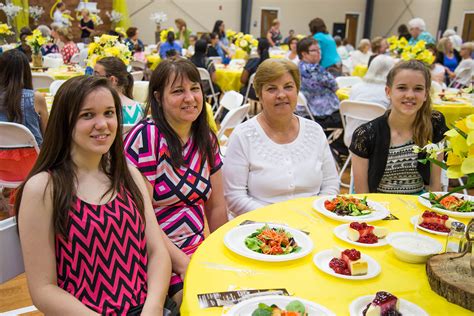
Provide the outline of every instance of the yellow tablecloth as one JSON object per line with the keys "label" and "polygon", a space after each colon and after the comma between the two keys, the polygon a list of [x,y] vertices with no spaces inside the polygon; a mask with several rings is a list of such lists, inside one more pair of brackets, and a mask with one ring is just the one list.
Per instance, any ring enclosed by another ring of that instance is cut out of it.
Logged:
{"label": "yellow tablecloth", "polygon": [[[303,198],[268,206],[241,216],[229,222],[208,237],[193,256],[187,272],[184,284],[184,295],[181,310],[182,315],[221,315],[222,308],[200,309],[197,294],[230,290],[228,286],[235,286],[239,288],[286,288],[290,294],[316,302],[328,308],[338,315],[349,315],[349,305],[356,298],[383,290],[388,291],[399,297],[417,304],[431,315],[473,315],[469,311],[448,301],[431,290],[427,280],[424,264],[411,264],[400,261],[395,256],[390,246],[373,248],[355,247],[374,259],[381,265],[381,273],[373,279],[357,281],[340,279],[326,274],[318,269],[313,263],[313,256],[320,251],[337,246],[343,248],[353,248],[354,246],[338,239],[333,233],[333,228],[342,223],[327,218],[312,210],[313,198]],[[231,229],[247,219],[257,221],[281,222],[295,228],[308,231],[314,243],[313,253],[305,257],[291,262],[269,263],[252,260],[235,254],[226,248],[223,242],[224,235]],[[392,232],[413,231],[413,227],[408,220],[413,216],[421,213],[423,209],[420,204],[417,209],[408,206],[409,203],[416,203],[416,197],[376,194],[369,194],[369,198],[376,201],[385,202],[389,209],[400,220],[378,221],[375,225],[387,227]],[[228,270],[212,268],[208,263],[212,263],[235,268],[253,270],[255,274],[245,275]],[[436,239],[444,245],[445,237],[426,233],[420,231],[420,233]]]}
{"label": "yellow tablecloth", "polygon": [[239,91],[241,87],[240,78],[244,69],[235,69],[219,67],[216,67],[216,81],[220,88],[224,91],[231,91],[229,90]]}
{"label": "yellow tablecloth", "polygon": [[[471,114],[474,114],[474,107],[472,103],[467,99],[459,99],[461,100],[465,100],[466,103],[460,104],[453,104],[448,102],[444,102],[440,104],[433,103],[433,109],[443,113],[446,121],[446,125],[451,129],[452,124],[457,120],[465,117]],[[341,101],[349,98],[350,92],[350,88],[341,88],[336,91],[336,94]]]}
{"label": "yellow tablecloth", "polygon": [[356,65],[353,70],[351,74],[353,76],[355,76],[364,77],[368,69],[368,66],[364,65]]}
{"label": "yellow tablecloth", "polygon": [[51,76],[56,80],[67,80],[74,77],[82,75],[84,75],[84,71],[83,69],[79,69],[77,68],[73,70],[72,69],[67,67],[68,66],[62,66],[58,68],[49,68],[45,73]]}

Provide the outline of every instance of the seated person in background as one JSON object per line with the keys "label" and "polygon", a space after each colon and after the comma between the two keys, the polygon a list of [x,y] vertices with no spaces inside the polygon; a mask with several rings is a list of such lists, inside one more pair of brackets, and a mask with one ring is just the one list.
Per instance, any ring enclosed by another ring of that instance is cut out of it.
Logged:
{"label": "seated person in background", "polygon": [[389,47],[389,45],[386,39],[380,36],[378,36],[373,39],[372,38],[371,45],[372,54],[369,58],[368,65],[369,67],[371,63],[374,58],[380,55],[385,55]]}
{"label": "seated person in background", "polygon": [[[191,57],[194,55],[195,51],[195,45],[198,39],[196,35],[190,35],[189,38],[189,45],[187,48],[186,57],[190,58]],[[207,42],[206,40],[206,44],[207,46]]]}
{"label": "seated person in background", "polygon": [[254,85],[262,107],[262,112],[251,119],[237,126],[231,134],[226,152],[224,168],[224,191],[229,211],[236,216],[266,205],[296,198],[339,193],[339,180],[334,161],[325,135],[321,127],[313,121],[294,115],[300,84],[300,75],[296,65],[285,59],[267,59],[258,67],[255,77]]}
{"label": "seated person in background", "polygon": [[409,32],[411,36],[411,37],[408,42],[409,45],[415,45],[418,41],[423,40],[426,44],[433,43],[433,45],[436,41],[432,35],[428,32],[426,30],[426,25],[423,19],[419,18],[412,18],[408,23]]}
{"label": "seated person in background", "polygon": [[[446,77],[446,70],[444,66],[438,62],[436,60],[428,67],[430,67],[431,77],[433,81],[434,81],[443,87],[446,87],[445,79]],[[435,44],[426,44],[426,49],[430,51],[434,55],[432,56],[437,56],[438,52]]]}
{"label": "seated person in background", "polygon": [[[257,49],[258,57],[249,59],[245,65],[240,80],[242,84],[242,88],[240,89],[240,93],[245,96],[248,88],[250,76],[255,73],[259,65],[264,61],[269,58],[270,58],[269,54],[269,50],[270,46],[268,40],[265,38],[260,38],[258,41],[258,45]],[[248,98],[253,100],[257,100],[257,96],[253,87],[251,87],[249,93]]]}
{"label": "seated person in background", "polygon": [[459,52],[454,49],[451,40],[448,38],[442,38],[438,43],[437,47],[438,53],[437,53],[435,62],[440,64],[444,66],[449,77],[446,83],[449,83],[449,78],[454,78],[454,71],[460,62],[462,58],[459,53]]}
{"label": "seated person in background", "polygon": [[[338,88],[334,77],[319,64],[321,57],[321,52],[317,41],[310,36],[299,41],[297,49],[300,60],[299,69],[301,76],[301,91],[304,95],[308,103],[308,107],[318,123],[324,128],[333,127],[342,127],[339,111],[339,100],[335,93]],[[298,113],[304,115],[304,110],[298,107]]]}
{"label": "seated person in background", "polygon": [[61,27],[57,32],[61,41],[65,44],[64,45],[61,49],[61,53],[63,57],[63,60],[64,64],[69,64],[72,56],[77,53],[79,53],[79,50],[77,46],[73,41],[73,35],[70,29],[66,27]]}
{"label": "seated person in background", "polygon": [[358,49],[350,53],[351,62],[353,67],[357,66],[358,65],[362,65],[367,66],[369,61],[369,59],[372,53],[370,51],[371,45],[370,40],[366,39],[362,39],[359,44]]}
{"label": "seated person in background", "polygon": [[422,62],[414,60],[400,62],[394,66],[387,76],[387,95],[391,102],[390,109],[384,115],[361,126],[354,131],[350,150],[353,154],[352,165],[356,193],[369,193],[420,194],[424,192],[425,185],[429,185],[429,191],[440,191],[441,187],[440,178],[442,169],[434,164],[423,164],[418,161],[424,158],[423,154],[416,154],[413,150],[413,145],[424,146],[430,142],[437,143],[442,140],[447,129],[443,115],[439,112],[432,110],[430,93],[431,81],[430,72]]}
{"label": "seated person in background", "polygon": [[298,39],[295,37],[290,39],[288,44],[289,46],[289,50],[287,54],[286,53],[286,58],[291,61],[297,65],[299,64],[299,59],[297,51],[297,47]]}
{"label": "seated person in background", "polygon": [[344,45],[347,50],[349,53],[350,54],[353,50],[354,52],[354,48],[351,44],[347,38],[344,38],[342,41],[342,45]]}
{"label": "seated person in background", "polygon": [[181,46],[175,38],[175,34],[173,31],[169,31],[167,35],[167,39],[166,42],[162,43],[160,46],[159,50],[159,54],[161,59],[165,59],[167,56],[167,52],[170,50],[175,50],[178,55],[181,55],[181,51],[182,47]]}
{"label": "seated person in background", "polygon": [[288,36],[284,39],[283,43],[289,45],[290,39],[291,39],[295,36],[295,32],[292,28],[291,30],[290,28]]}
{"label": "seated person in background", "polygon": [[135,45],[134,49],[133,58],[135,61],[139,61],[145,63],[146,65],[147,61],[146,56],[144,51],[142,50],[141,46],[137,45]]}
{"label": "seated person in background", "polygon": [[5,122],[12,122],[24,125],[31,131],[38,145],[41,146],[43,141],[43,136],[45,132],[48,120],[48,114],[46,102],[44,97],[41,93],[33,91],[32,76],[30,66],[28,61],[26,55],[15,49],[7,51],[0,55],[0,121]]}
{"label": "seated person in background", "polygon": [[[455,88],[461,88],[468,87],[472,81],[474,74],[474,61],[471,57],[471,55],[474,50],[474,42],[468,42],[461,45],[460,56],[463,58],[457,67],[451,77],[454,81],[451,86]],[[470,72],[466,70],[470,68]]]}
{"label": "seated person in background", "polygon": [[140,46],[144,51],[144,45],[142,41],[138,38],[139,33],[137,27],[129,27],[126,32],[127,37],[124,42],[129,48],[129,50],[133,53],[136,45]]}
{"label": "seated person in background", "polygon": [[127,71],[127,67],[123,62],[123,61],[116,57],[105,57],[98,60],[94,68],[94,75],[97,76],[107,78],[120,97],[122,108],[122,120],[121,124],[128,125],[133,125],[140,121],[145,116],[143,107],[140,102],[133,100],[133,84],[134,80],[131,74]]}
{"label": "seated person in background", "polygon": [[350,56],[348,51],[346,47],[342,44],[342,40],[340,36],[335,36],[334,39],[336,43],[337,49],[337,51],[341,59],[344,60],[348,59]]}
{"label": "seated person in background", "polygon": [[270,28],[267,33],[266,37],[271,47],[278,46],[280,45],[282,39],[282,35],[280,29],[280,22],[278,19],[274,19]]}
{"label": "seated person in background", "polygon": [[224,47],[222,43],[219,39],[218,33],[214,33],[214,32],[210,34],[210,45],[208,49],[208,53],[207,56],[210,57],[221,57],[222,61],[223,61],[228,58],[229,58],[229,53],[226,47]]}
{"label": "seated person in background", "polygon": [[[213,62],[207,58],[207,52],[208,46],[206,41],[201,39],[196,42],[195,47],[195,51],[194,55],[190,59],[193,64],[197,67],[206,69],[209,72],[213,86],[214,90],[216,93],[221,91],[219,87],[216,82],[216,70]],[[204,94],[207,95],[211,94],[210,86],[208,80],[201,81],[203,86]]]}
{"label": "seated person in background", "polygon": [[32,52],[31,47],[27,44],[26,39],[26,37],[31,35],[33,34],[30,28],[26,27],[23,27],[20,32],[20,42],[18,46],[17,47],[18,50],[25,54],[29,62],[33,61],[32,60]]}
{"label": "seated person in background", "polygon": [[191,30],[187,28],[187,24],[186,23],[183,19],[179,18],[175,20],[175,24],[177,28],[177,32],[176,34],[177,40],[179,40],[182,47],[187,49],[190,43],[189,38],[192,32]]}
{"label": "seated person in background", "polygon": [[[389,107],[390,103],[385,91],[386,85],[386,79],[389,72],[395,64],[395,60],[389,56],[383,55],[378,55],[370,65],[366,74],[363,79],[363,81],[354,85],[351,89],[349,100],[358,101],[377,103],[387,108]],[[364,121],[348,118],[346,122],[344,133],[344,142],[347,147],[350,146],[352,135],[355,129],[362,124],[367,122],[367,120]]]}
{"label": "seated person in background", "polygon": [[48,39],[48,43],[44,44],[41,48],[41,54],[44,56],[54,53],[59,53],[59,49],[57,45],[53,42],[54,38],[52,37],[51,30],[48,26],[44,25],[40,25],[36,28],[41,32],[42,36]]}

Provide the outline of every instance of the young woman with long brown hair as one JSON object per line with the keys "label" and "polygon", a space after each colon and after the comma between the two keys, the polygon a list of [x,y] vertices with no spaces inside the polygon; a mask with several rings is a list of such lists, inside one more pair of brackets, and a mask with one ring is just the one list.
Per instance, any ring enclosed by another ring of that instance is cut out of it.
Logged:
{"label": "young woman with long brown hair", "polygon": [[414,60],[400,62],[394,66],[387,76],[386,93],[390,101],[390,109],[382,116],[357,128],[354,132],[350,149],[353,155],[352,162],[355,188],[355,192],[360,193],[374,192],[408,194],[419,194],[425,190],[425,185],[429,185],[429,190],[440,191],[440,168],[433,164],[424,165],[418,161],[424,156],[413,152],[413,145],[424,146],[429,142],[437,143],[442,140],[447,129],[443,115],[439,112],[432,110],[430,95],[431,78],[430,71],[422,62]]}
{"label": "young woman with long brown hair", "polygon": [[119,97],[106,79],[81,76],[69,80],[61,86],[55,98],[42,149],[36,162],[25,183],[19,188],[15,206],[18,218],[20,238],[29,288],[35,306],[45,314],[76,315],[118,314],[137,315],[159,315],[163,313],[171,270],[170,259],[163,240],[163,234],[156,222],[144,180],[135,168],[127,166],[124,155],[120,124],[121,112]]}

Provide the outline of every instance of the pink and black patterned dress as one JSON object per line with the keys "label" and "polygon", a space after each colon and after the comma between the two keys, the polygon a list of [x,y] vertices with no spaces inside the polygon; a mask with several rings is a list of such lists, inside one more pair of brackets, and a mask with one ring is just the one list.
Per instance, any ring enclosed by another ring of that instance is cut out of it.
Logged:
{"label": "pink and black patterned dress", "polygon": [[130,309],[144,304],[147,294],[147,256],[145,226],[130,193],[128,191],[119,193],[112,201],[102,205],[89,204],[76,196],[69,212],[70,223],[68,227],[68,240],[56,234],[55,243],[57,282],[59,287],[68,292],[89,308],[103,315],[125,315]]}
{"label": "pink and black patterned dress", "polygon": [[[193,254],[199,245],[204,239],[204,205],[212,192],[210,176],[221,168],[222,163],[218,149],[214,156],[214,166],[212,170],[208,161],[201,156],[192,138],[183,146],[184,165],[177,169],[172,166],[166,140],[152,119],[149,118],[140,122],[129,132],[125,141],[125,152],[128,162],[136,166],[153,186],[153,206],[159,225],[175,245],[188,255]],[[176,294],[183,286],[181,278],[173,273],[170,285],[169,296]]]}

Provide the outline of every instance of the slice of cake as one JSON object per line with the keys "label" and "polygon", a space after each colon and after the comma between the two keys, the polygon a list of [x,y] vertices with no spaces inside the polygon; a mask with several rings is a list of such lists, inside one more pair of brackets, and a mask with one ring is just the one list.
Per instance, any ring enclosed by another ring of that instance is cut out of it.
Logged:
{"label": "slice of cake", "polygon": [[366,275],[368,271],[368,264],[366,260],[361,259],[361,253],[355,249],[347,249],[341,252],[337,247],[334,251],[335,258],[332,259],[329,265],[336,273],[355,276],[362,275]]}
{"label": "slice of cake", "polygon": [[439,232],[449,233],[451,226],[453,222],[447,215],[440,215],[435,212],[426,210],[422,215],[423,216],[418,217],[418,225],[427,229]]}
{"label": "slice of cake", "polygon": [[348,227],[347,235],[350,240],[363,243],[372,244],[377,243],[379,238],[384,238],[388,234],[388,230],[384,228],[371,226],[364,222],[361,223],[357,222],[352,222]]}
{"label": "slice of cake", "polygon": [[367,305],[366,309],[362,312],[364,316],[399,316],[403,315],[399,311],[399,299],[390,293],[384,291],[380,291],[376,293],[375,297],[371,303]]}

